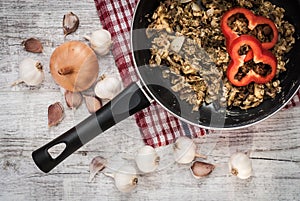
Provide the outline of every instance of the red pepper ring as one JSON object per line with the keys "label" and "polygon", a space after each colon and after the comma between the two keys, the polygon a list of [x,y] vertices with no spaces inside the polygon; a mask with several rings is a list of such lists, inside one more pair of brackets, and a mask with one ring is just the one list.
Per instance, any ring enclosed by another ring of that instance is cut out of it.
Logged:
{"label": "red pepper ring", "polygon": [[[221,23],[221,29],[226,39],[226,46],[229,51],[232,41],[238,37],[239,37],[238,33],[235,32],[229,27],[228,22],[229,18],[236,14],[244,14],[249,23],[248,24],[248,28],[251,30],[255,29],[256,26],[261,25],[269,25],[273,32],[273,37],[271,41],[269,42],[262,43],[262,47],[265,49],[270,49],[275,46],[278,40],[278,32],[277,28],[273,22],[269,19],[262,16],[257,16],[251,11],[247,9],[243,8],[235,8],[233,9],[228,11],[222,16]],[[251,60],[253,56],[253,52],[250,50],[247,54],[246,58],[244,59],[247,61]]]}
{"label": "red pepper ring", "polygon": [[[221,23],[221,29],[226,39],[226,46],[228,50],[232,41],[238,37],[240,36],[229,27],[228,22],[229,18],[237,14],[244,14],[244,16],[248,19],[249,25],[247,25],[253,27],[254,17],[253,13],[249,10],[244,8],[235,8],[233,9],[228,11],[222,16]],[[251,26],[250,24],[251,22]]]}
{"label": "red pepper ring", "polygon": [[[252,36],[246,35],[242,35],[231,42],[231,49],[229,50],[229,54],[232,59],[227,69],[227,78],[233,85],[238,86],[245,86],[253,82],[260,84],[266,83],[270,81],[275,77],[277,66],[277,60],[275,56],[269,51],[265,49],[263,49],[261,44],[259,40]],[[240,80],[235,77],[239,70],[239,68],[245,64],[245,55],[239,55],[239,50],[244,45],[250,46],[253,51],[253,59],[254,63],[262,63],[270,66],[272,71],[268,75],[264,76],[257,74],[253,69],[249,70],[247,74]]]}

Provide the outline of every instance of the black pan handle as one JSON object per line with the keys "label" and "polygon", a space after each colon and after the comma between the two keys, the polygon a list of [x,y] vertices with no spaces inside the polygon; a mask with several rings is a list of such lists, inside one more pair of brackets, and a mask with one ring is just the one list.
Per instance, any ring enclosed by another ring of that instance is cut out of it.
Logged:
{"label": "black pan handle", "polygon": [[[32,154],[33,159],[35,163],[39,168],[41,170],[46,173],[50,171],[66,158],[92,139],[98,135],[111,127],[117,123],[125,119],[135,113],[147,107],[151,104],[151,98],[145,92],[142,86],[139,86],[139,83],[133,83],[126,88],[117,96],[111,101],[105,105],[94,114],[91,115],[80,123],[47,144],[36,150]],[[63,143],[66,145],[64,150],[56,158],[52,158],[48,150],[53,147],[57,145]]]}

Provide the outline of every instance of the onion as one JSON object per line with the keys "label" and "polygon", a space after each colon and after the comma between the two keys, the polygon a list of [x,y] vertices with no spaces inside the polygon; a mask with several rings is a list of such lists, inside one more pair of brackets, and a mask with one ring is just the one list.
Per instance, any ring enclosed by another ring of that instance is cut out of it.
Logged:
{"label": "onion", "polygon": [[62,87],[69,91],[76,92],[83,91],[91,87],[97,79],[99,71],[99,67],[97,57],[93,50],[87,45],[82,42],[76,41],[70,41],[64,43],[55,49],[50,59],[50,71],[54,80],[58,84]]}

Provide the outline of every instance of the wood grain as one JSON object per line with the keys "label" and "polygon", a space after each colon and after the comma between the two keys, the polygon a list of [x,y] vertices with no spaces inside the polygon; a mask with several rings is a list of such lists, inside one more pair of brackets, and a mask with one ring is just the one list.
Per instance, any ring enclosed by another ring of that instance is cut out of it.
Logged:
{"label": "wood grain", "polygon": [[[267,120],[251,127],[232,131],[220,132],[194,140],[198,146],[198,151],[208,155],[207,161],[216,164],[216,169],[206,178],[197,180],[192,177],[189,171],[189,165],[178,165],[173,162],[171,146],[162,147],[157,150],[162,159],[159,170],[152,174],[140,176],[138,188],[130,194],[123,194],[117,191],[112,180],[99,173],[93,182],[88,183],[89,172],[88,167],[93,157],[99,155],[109,158],[109,164],[106,171],[111,172],[122,165],[134,162],[123,158],[133,155],[136,149],[143,145],[141,136],[133,118],[129,118],[102,134],[76,152],[48,174],[44,174],[36,167],[31,158],[31,152],[56,137],[85,118],[89,115],[84,105],[75,111],[66,109],[65,119],[57,127],[47,128],[47,106],[59,100],[66,106],[60,89],[54,82],[49,73],[49,59],[54,48],[65,41],[74,40],[84,41],[83,35],[89,34],[101,26],[92,0],[77,1],[36,1],[30,0],[24,1],[13,0],[0,2],[0,109],[0,200],[176,200],[299,200],[300,194],[300,107],[280,112]],[[24,57],[32,57],[38,59],[44,64],[46,79],[40,87],[29,87],[23,84],[11,88],[9,84],[18,78],[18,64]],[[254,176],[247,180],[239,180],[229,175],[227,165],[230,155],[237,151],[244,151],[249,153],[253,163]],[[62,16],[69,11],[75,12],[80,19],[79,29],[75,33],[64,38],[62,27]],[[20,43],[30,37],[37,37],[44,43],[44,54],[36,54],[25,52]],[[117,73],[113,58],[110,54],[104,57],[99,57],[100,73]]]}

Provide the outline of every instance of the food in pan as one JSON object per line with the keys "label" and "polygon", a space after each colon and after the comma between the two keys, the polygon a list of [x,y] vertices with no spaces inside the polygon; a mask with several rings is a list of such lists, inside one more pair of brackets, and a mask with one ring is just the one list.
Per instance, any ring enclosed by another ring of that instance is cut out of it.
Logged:
{"label": "food in pan", "polygon": [[163,76],[172,83],[172,90],[179,93],[180,98],[193,105],[193,110],[197,111],[203,104],[217,103],[224,108],[238,107],[242,109],[257,107],[266,99],[273,98],[281,91],[279,75],[285,71],[285,65],[289,62],[285,56],[292,48],[295,41],[294,35],[295,27],[284,19],[285,10],[267,1],[261,0],[202,0],[200,4],[191,0],[165,0],[160,5],[149,19],[150,23],[146,31],[147,37],[152,41],[150,65],[154,67],[168,66],[168,70],[163,70]]}

